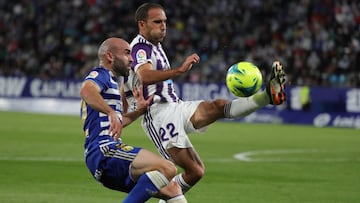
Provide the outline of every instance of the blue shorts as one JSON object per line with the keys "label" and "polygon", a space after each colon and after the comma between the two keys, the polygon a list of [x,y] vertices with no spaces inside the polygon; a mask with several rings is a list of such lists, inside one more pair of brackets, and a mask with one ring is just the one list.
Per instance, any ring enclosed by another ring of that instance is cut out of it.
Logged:
{"label": "blue shorts", "polygon": [[86,149],[86,164],[94,178],[108,188],[128,193],[134,186],[135,184],[130,174],[130,165],[137,155],[142,148],[129,146],[125,144],[120,142],[108,141],[101,141],[101,142]]}

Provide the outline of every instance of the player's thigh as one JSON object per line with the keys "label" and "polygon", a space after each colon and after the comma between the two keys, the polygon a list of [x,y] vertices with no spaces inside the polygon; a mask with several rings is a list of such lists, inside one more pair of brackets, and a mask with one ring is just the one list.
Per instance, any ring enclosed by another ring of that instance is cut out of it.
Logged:
{"label": "player's thigh", "polygon": [[147,172],[157,170],[164,174],[168,179],[171,179],[176,173],[176,169],[175,165],[171,162],[161,157],[150,151],[145,149],[141,149],[136,157],[133,161],[131,165],[131,173],[133,177],[137,179],[138,177]]}
{"label": "player's thigh", "polygon": [[181,148],[171,147],[173,148],[169,148],[168,151],[175,164],[179,166],[185,170],[189,170],[202,169],[204,168],[204,165],[199,155],[193,147],[187,148]]}

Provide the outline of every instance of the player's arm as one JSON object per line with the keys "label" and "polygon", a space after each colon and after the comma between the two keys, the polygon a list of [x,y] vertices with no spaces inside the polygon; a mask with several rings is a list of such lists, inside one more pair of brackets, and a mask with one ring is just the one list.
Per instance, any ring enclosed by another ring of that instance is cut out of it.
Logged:
{"label": "player's arm", "polygon": [[153,64],[149,63],[144,64],[138,68],[137,73],[138,76],[140,80],[143,85],[148,85],[153,84],[173,78],[188,71],[192,68],[193,63],[197,63],[200,61],[200,57],[196,54],[191,54],[193,55],[188,56],[185,60],[181,66],[175,68],[164,70],[156,70],[152,69],[152,65]]}
{"label": "player's arm", "polygon": [[123,113],[126,114],[128,110],[129,107],[126,97],[124,90],[124,81],[122,81],[120,88],[120,93],[122,101],[123,107]]}
{"label": "player's arm", "polygon": [[142,90],[143,88],[141,84],[139,87],[134,89],[133,92],[133,94],[137,102],[137,109],[134,111],[132,111],[123,115],[123,123],[124,127],[125,127],[134,121],[143,114],[145,113],[153,98],[151,95],[147,100],[144,99]]}
{"label": "player's arm", "polygon": [[94,109],[97,111],[107,114],[109,116],[110,126],[109,131],[110,135],[114,136],[115,139],[118,139],[120,137],[122,129],[122,125],[116,113],[106,102],[101,95],[99,86],[94,82],[90,80],[86,80],[82,85],[81,89],[80,90],[80,94],[83,100]]}

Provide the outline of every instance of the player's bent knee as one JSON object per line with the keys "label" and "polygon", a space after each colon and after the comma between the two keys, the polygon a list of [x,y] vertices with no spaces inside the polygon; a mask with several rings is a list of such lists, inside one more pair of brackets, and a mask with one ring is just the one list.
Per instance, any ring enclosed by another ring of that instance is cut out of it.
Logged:
{"label": "player's bent knee", "polygon": [[189,168],[187,171],[185,168],[185,173],[193,179],[199,180],[203,177],[205,173],[205,168],[201,165],[197,165],[199,166]]}
{"label": "player's bent knee", "polygon": [[171,162],[167,160],[165,160],[159,169],[159,171],[165,175],[168,179],[169,180],[171,180],[177,173],[177,169],[175,165]]}
{"label": "player's bent knee", "polygon": [[205,171],[204,167],[198,167],[196,171],[195,169],[195,174],[194,175],[199,178],[199,179],[203,177],[205,173]]}

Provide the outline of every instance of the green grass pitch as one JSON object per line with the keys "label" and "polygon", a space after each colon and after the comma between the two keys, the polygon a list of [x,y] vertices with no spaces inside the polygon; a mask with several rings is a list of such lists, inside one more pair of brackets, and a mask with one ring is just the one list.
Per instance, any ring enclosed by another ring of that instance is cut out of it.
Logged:
{"label": "green grass pitch", "polygon": [[[349,203],[360,202],[360,131],[353,129],[331,128],[317,128],[305,126],[258,124],[252,124],[229,122],[216,122],[203,134],[191,134],[191,139],[206,165],[206,173],[202,180],[190,191],[186,195],[189,203],[236,203],[240,202],[253,203],[302,203],[306,202],[327,203]],[[83,161],[83,136],[80,119],[76,116],[54,115],[5,112],[0,112],[0,203],[102,203],[121,202],[126,194],[106,189],[97,183],[90,175]],[[123,139],[126,143],[147,148],[154,151],[154,148],[141,129],[139,120],[123,130]],[[238,160],[234,158],[235,153],[243,160]],[[158,200],[152,199],[147,202],[154,203]]]}

